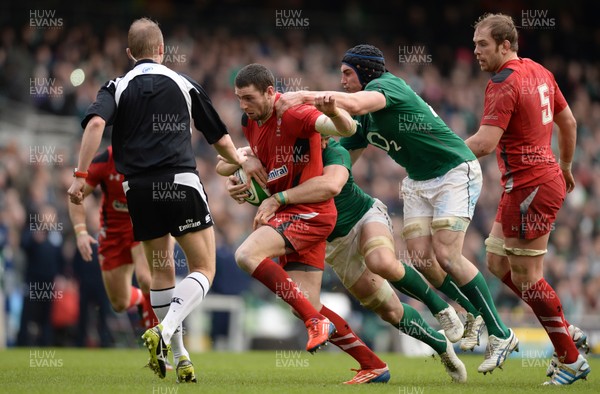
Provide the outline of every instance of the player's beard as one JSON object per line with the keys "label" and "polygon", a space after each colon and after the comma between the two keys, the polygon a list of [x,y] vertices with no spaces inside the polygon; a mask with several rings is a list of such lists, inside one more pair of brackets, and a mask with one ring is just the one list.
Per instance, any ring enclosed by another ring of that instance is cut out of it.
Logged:
{"label": "player's beard", "polygon": [[260,113],[256,112],[255,115],[256,118],[254,120],[260,123],[264,123],[269,119],[272,114],[273,105],[267,100],[264,105],[261,109]]}
{"label": "player's beard", "polygon": [[497,45],[495,52],[489,57],[486,60],[486,68],[488,72],[496,73],[503,63],[502,58],[502,56],[500,52],[500,45]]}

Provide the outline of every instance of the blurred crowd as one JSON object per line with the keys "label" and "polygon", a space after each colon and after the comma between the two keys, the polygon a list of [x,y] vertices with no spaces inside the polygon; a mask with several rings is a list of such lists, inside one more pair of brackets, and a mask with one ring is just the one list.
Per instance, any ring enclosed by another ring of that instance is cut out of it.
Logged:
{"label": "blurred crowd", "polygon": [[[165,65],[188,75],[204,86],[238,147],[244,145],[240,122],[241,112],[231,84],[237,71],[247,63],[260,62],[274,71],[278,91],[341,89],[339,66],[345,50],[361,42],[372,43],[384,51],[388,70],[406,80],[463,139],[477,130],[482,109],[485,86],[490,76],[477,68],[472,51],[472,24],[478,14],[467,20],[459,8],[445,7],[438,17],[449,33],[436,36],[428,29],[434,16],[425,14],[422,7],[410,7],[405,14],[406,25],[398,28],[398,35],[378,35],[375,27],[363,35],[352,29],[327,31],[319,22],[316,11],[298,5],[309,20],[308,27],[279,29],[274,10],[258,32],[228,26],[222,14],[212,22],[215,27],[173,22],[173,17],[163,28],[166,47]],[[568,196],[551,234],[545,275],[560,295],[568,321],[576,322],[600,315],[600,161],[600,67],[594,57],[582,58],[572,49],[580,27],[568,14],[555,12],[556,26],[554,30],[523,30],[521,56],[533,58],[552,70],[578,121],[578,141],[574,167],[577,188]],[[80,281],[91,268],[78,258],[72,226],[68,217],[66,191],[71,182],[82,130],[78,130],[71,146],[22,146],[16,138],[0,147],[0,272],[4,269],[2,289],[7,298],[7,309],[21,308],[26,312],[28,294],[46,287],[66,296],[71,280]],[[0,31],[0,97],[27,104],[37,111],[80,119],[104,82],[125,73],[132,65],[126,56],[128,19],[101,27],[80,19],[65,18],[62,28],[38,28],[29,24],[4,26]],[[238,272],[231,254],[250,231],[255,207],[235,203],[226,193],[225,180],[214,172],[216,154],[197,132],[193,137],[199,172],[207,193],[216,225],[220,261],[218,269],[225,273],[215,290],[236,295],[251,286],[254,294],[264,294],[263,289]],[[484,188],[466,239],[464,254],[485,273],[499,308],[512,321],[528,325],[526,309],[486,268],[484,241],[491,227],[501,189],[494,155],[481,159],[484,173]],[[402,201],[399,197],[399,182],[407,174],[384,153],[370,146],[354,169],[355,180],[364,190],[384,201],[393,217],[399,258],[407,258],[401,237]],[[349,2],[340,18],[347,24],[371,21],[355,2]],[[16,344],[28,345],[29,321],[12,322]],[[89,228],[98,219],[99,193],[88,200]],[[38,302],[34,314],[47,322],[52,321],[49,305]],[[330,291],[343,291],[337,279],[328,274],[324,287]],[[76,87],[70,77],[74,69],[82,69],[86,79]],[[41,94],[32,94],[32,86],[56,88]],[[418,60],[400,54],[424,53]],[[22,305],[13,299],[15,294],[25,295]],[[104,144],[110,143],[110,130],[106,130]],[[585,33],[600,38],[597,30]],[[36,338],[49,344],[52,338]]]}

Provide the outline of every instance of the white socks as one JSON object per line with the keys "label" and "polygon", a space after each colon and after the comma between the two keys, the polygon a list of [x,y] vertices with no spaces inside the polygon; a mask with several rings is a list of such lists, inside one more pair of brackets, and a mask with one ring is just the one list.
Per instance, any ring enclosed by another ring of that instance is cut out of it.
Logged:
{"label": "white socks", "polygon": [[[150,291],[150,295],[152,307],[158,319],[162,322],[167,314],[175,288],[173,287],[168,289],[152,290]],[[181,328],[180,325],[177,330],[170,338],[171,349],[173,354],[175,367],[176,367],[180,357],[183,355],[189,358],[189,354],[184,346]]]}
{"label": "white socks", "polygon": [[165,317],[161,322],[163,326],[162,335],[166,343],[170,343],[171,337],[189,314],[193,310],[203,301],[208,291],[210,286],[208,278],[201,273],[197,272],[192,272],[179,283],[174,289],[168,312]]}

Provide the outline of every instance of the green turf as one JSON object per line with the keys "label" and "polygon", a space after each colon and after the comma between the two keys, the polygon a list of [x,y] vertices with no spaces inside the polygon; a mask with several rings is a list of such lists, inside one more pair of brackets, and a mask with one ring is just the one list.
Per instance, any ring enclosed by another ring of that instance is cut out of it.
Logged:
{"label": "green turf", "polygon": [[169,394],[198,393],[298,393],[307,394],[321,392],[329,394],[338,393],[393,393],[397,394],[442,393],[497,393],[504,392],[521,393],[559,391],[600,393],[600,379],[593,375],[595,371],[600,371],[600,359],[589,358],[593,370],[587,381],[578,382],[568,388],[548,388],[540,385],[544,378],[546,360],[522,359],[517,356],[508,360],[504,369],[485,376],[476,372],[477,365],[483,360],[481,355],[460,355],[469,373],[468,382],[463,385],[452,384],[438,358],[410,358],[394,354],[380,354],[381,358],[389,364],[392,375],[390,383],[383,385],[343,386],[339,383],[354,376],[349,369],[355,367],[353,360],[340,352],[323,352],[313,355],[301,351],[229,353],[205,353],[191,355],[199,380],[198,384],[175,384],[175,373],[169,372],[164,380],[157,379],[148,368],[142,368],[148,354],[143,350],[132,349],[120,350],[67,349],[63,348],[47,349],[13,349],[0,352],[0,393],[102,393],[106,394],[121,393]]}

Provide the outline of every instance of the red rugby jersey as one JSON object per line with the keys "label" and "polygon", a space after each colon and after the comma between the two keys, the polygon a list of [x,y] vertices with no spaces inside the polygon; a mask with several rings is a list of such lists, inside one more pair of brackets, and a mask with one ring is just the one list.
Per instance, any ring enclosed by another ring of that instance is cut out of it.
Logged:
{"label": "red rugby jersey", "polygon": [[499,72],[493,75],[488,83],[485,93],[485,105],[481,124],[501,127],[504,131],[496,150],[497,162],[502,175],[502,184],[507,192],[519,188],[533,186],[544,183],[558,176],[562,176],[551,147],[554,114],[559,113],[568,106],[556,82],[552,73],[538,63],[526,58],[520,58],[506,62]]}
{"label": "red rugby jersey", "polygon": [[[255,155],[262,163],[268,173],[268,188],[272,194],[289,189],[313,177],[322,175],[323,171],[321,137],[315,128],[316,119],[322,114],[315,107],[307,105],[300,105],[287,110],[281,118],[277,118],[273,108],[273,115],[262,125],[244,115],[242,124],[244,133]],[[305,204],[309,209],[324,212],[324,210],[335,210],[333,198],[324,202],[312,204]],[[278,92],[275,102],[279,99],[280,94]]]}
{"label": "red rugby jersey", "polygon": [[125,233],[132,232],[132,225],[128,210],[126,197],[122,185],[124,179],[123,175],[117,172],[115,166],[112,153],[112,147],[109,146],[106,150],[95,156],[88,170],[88,176],[85,181],[93,188],[100,184],[102,191],[102,202],[100,212],[100,216],[101,226],[106,233]]}

